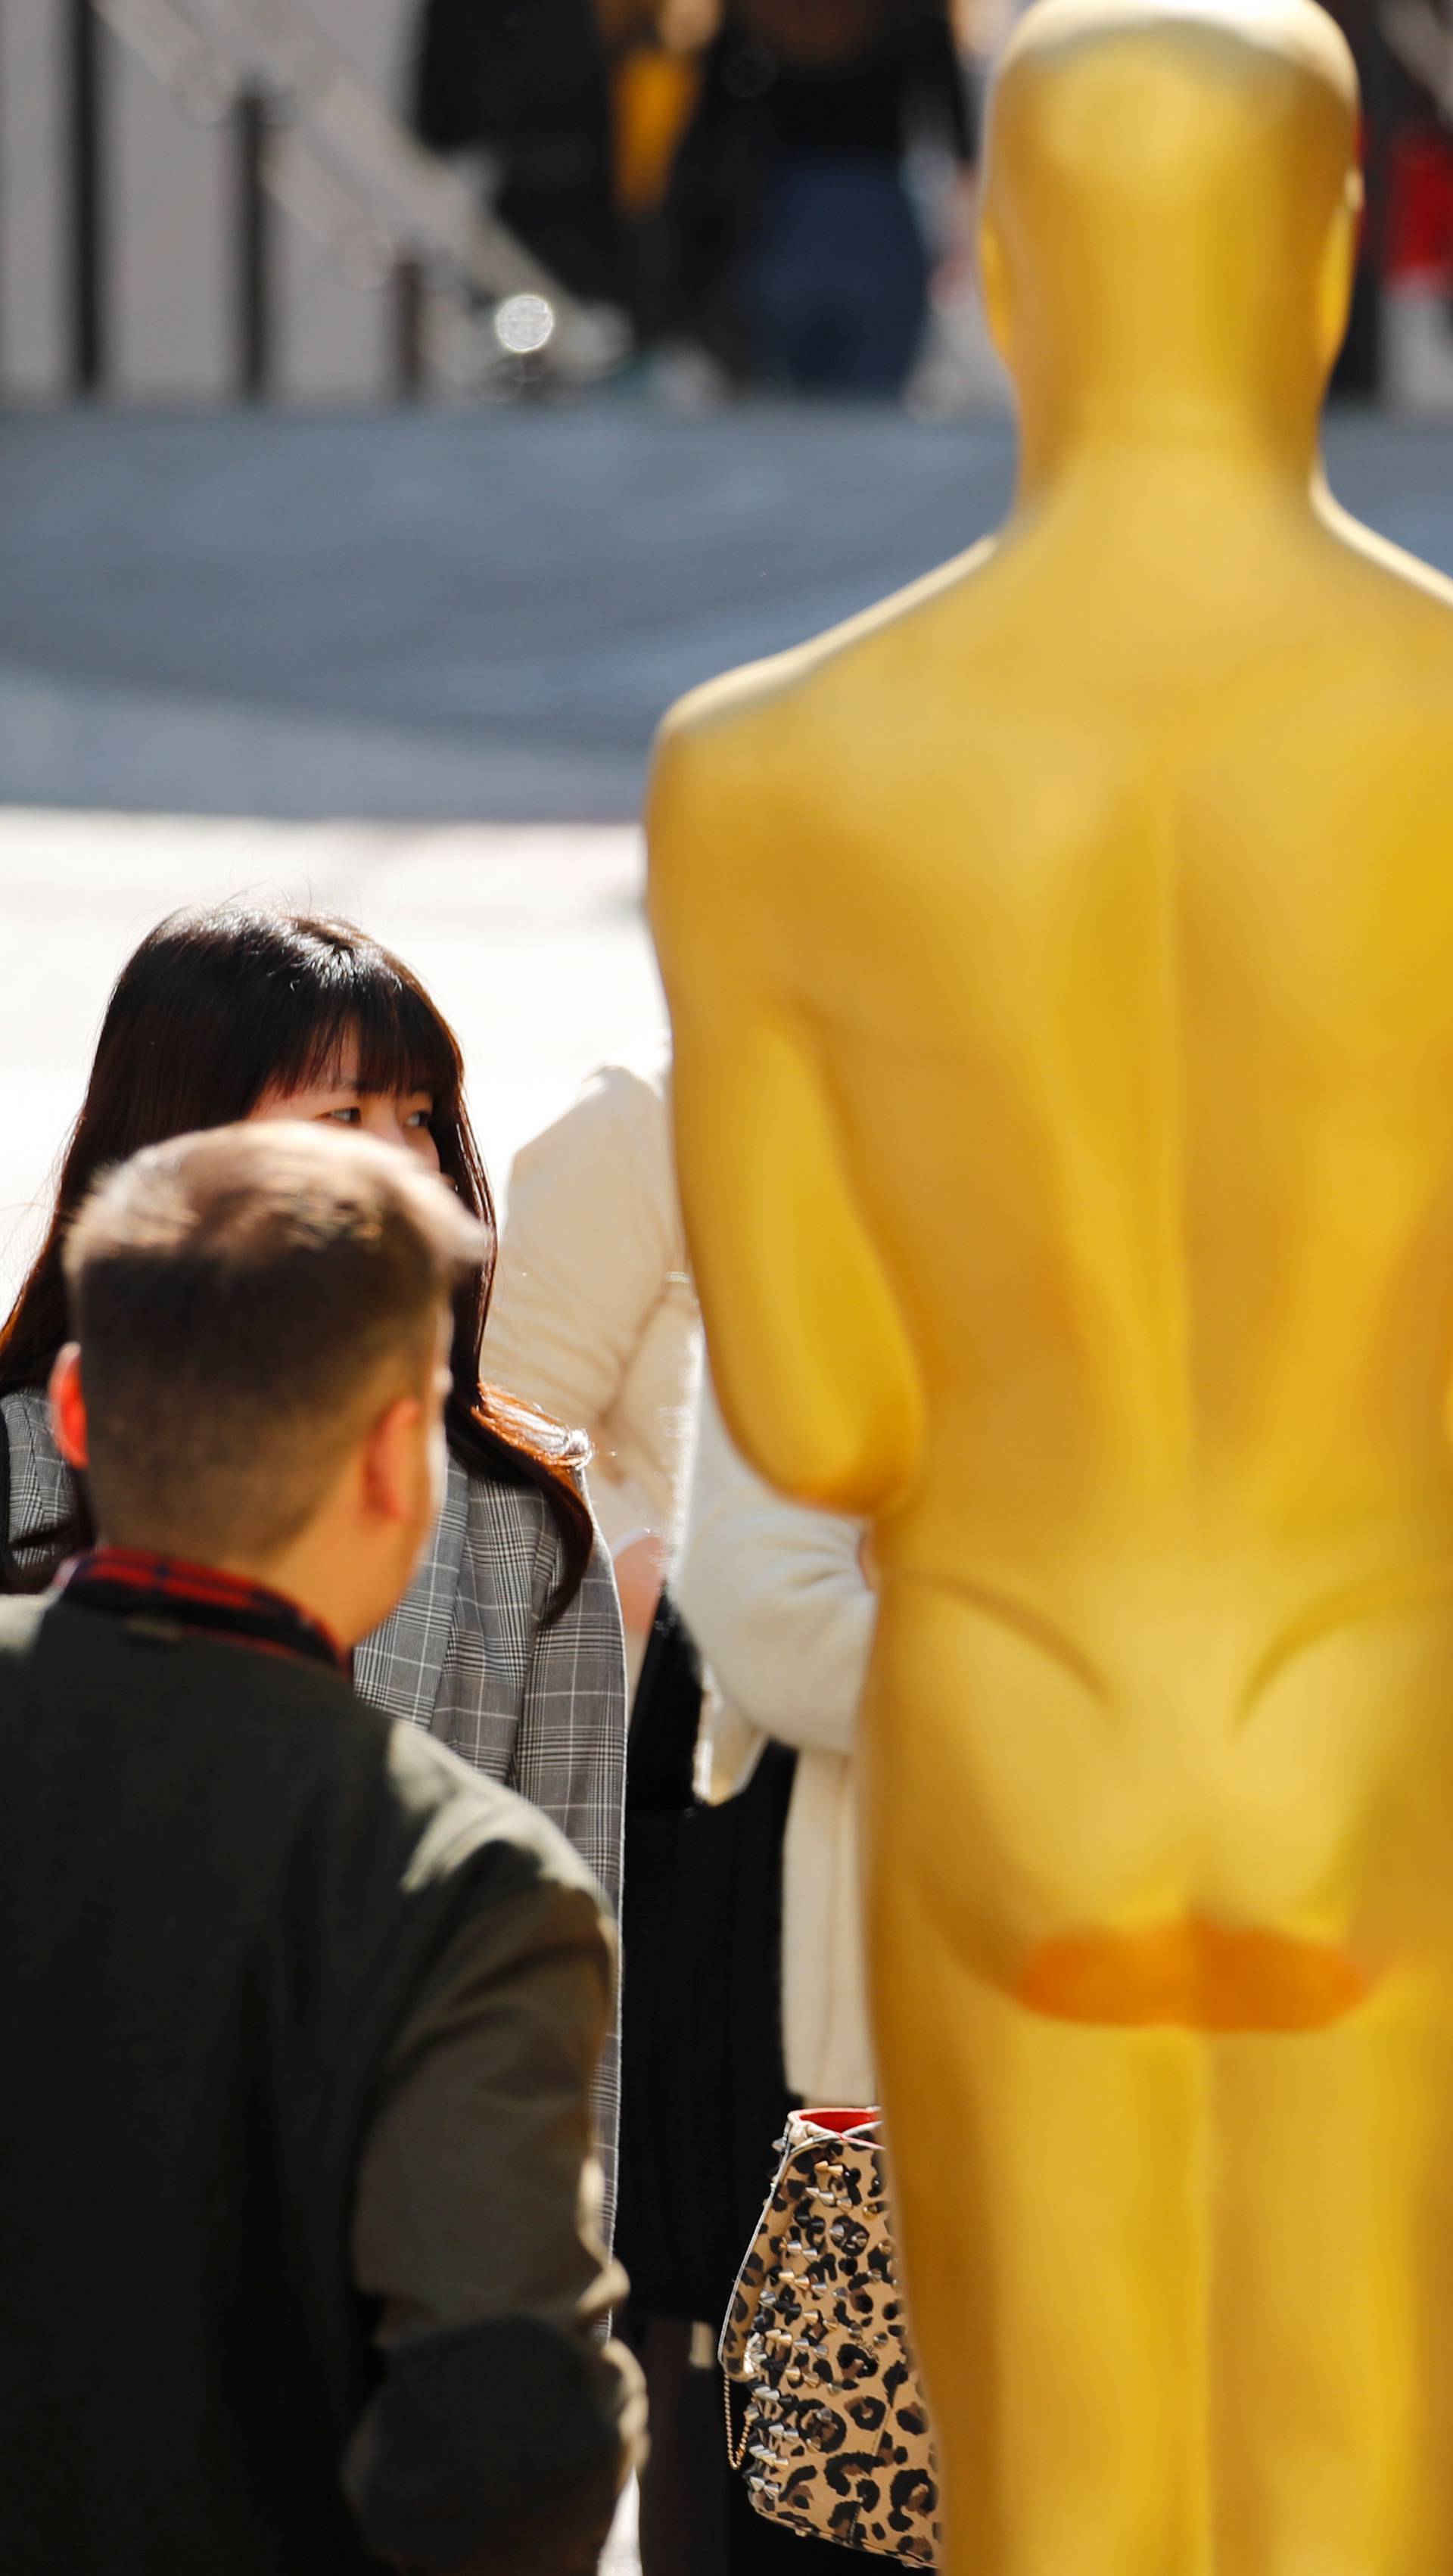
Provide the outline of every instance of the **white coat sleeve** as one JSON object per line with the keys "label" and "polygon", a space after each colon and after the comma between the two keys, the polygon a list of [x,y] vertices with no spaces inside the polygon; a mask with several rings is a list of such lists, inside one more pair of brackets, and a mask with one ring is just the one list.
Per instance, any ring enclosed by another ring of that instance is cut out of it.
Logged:
{"label": "white coat sleeve", "polygon": [[511,1173],[508,1211],[484,1353],[485,1377],[534,1403],[558,1422],[588,1431],[598,1450],[588,1481],[603,1533],[610,1548],[656,1520],[647,1493],[614,1465],[603,1430],[668,1275],[681,1259],[666,1102],[655,1085],[630,1069],[610,1065],[593,1076],[570,1109],[519,1152]]}
{"label": "white coat sleeve", "polygon": [[851,1755],[872,1640],[877,1603],[859,1564],[861,1524],[784,1501],[773,1493],[736,1453],[707,1381],[699,1399],[695,1456],[686,1529],[671,1586],[721,1693],[740,1717],[777,1740],[800,1749]]}

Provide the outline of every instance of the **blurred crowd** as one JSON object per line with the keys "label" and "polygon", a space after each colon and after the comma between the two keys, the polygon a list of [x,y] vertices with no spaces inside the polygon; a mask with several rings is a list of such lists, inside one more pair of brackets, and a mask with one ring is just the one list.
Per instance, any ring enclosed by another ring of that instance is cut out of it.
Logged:
{"label": "blurred crowd", "polygon": [[998,29],[954,0],[424,0],[413,72],[412,117],[421,139],[441,153],[477,155],[490,202],[502,221],[570,293],[626,312],[645,361],[690,353],[708,384],[870,397],[901,393],[922,349],[935,290],[968,278],[977,136],[976,66]]}
{"label": "blurred crowd", "polygon": [[[892,398],[911,384],[935,314],[967,309],[971,294],[971,227],[982,69],[1024,0],[423,0],[412,72],[411,118],[422,140],[444,154],[476,156],[489,204],[565,289],[627,315],[641,360],[710,396],[754,389]],[[1383,297],[1453,296],[1453,47],[1444,0],[1331,0],[1356,59],[1364,95],[1368,202],[1357,296],[1336,390],[1374,394],[1388,362]]]}

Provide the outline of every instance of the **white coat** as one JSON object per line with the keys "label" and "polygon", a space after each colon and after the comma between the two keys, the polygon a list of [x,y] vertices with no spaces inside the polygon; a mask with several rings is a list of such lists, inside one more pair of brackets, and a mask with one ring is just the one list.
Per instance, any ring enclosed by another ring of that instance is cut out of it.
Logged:
{"label": "white coat", "polygon": [[789,2087],[812,2106],[869,2106],[876,2099],[863,1970],[853,1753],[857,1718],[873,1636],[876,1601],[860,1565],[860,1525],[784,1501],[763,1484],[734,1449],[708,1385],[702,1389],[686,1526],[672,1587],[716,1685],[710,1708],[712,1794],[724,1794],[748,1775],[765,1735],[797,1748],[799,1755],[784,1854],[782,1991],[784,2053]]}

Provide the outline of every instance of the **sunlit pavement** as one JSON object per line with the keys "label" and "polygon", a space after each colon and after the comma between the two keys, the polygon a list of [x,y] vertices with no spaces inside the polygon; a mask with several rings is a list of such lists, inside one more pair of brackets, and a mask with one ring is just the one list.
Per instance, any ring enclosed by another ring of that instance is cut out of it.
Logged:
{"label": "sunlit pavement", "polygon": [[[573,412],[149,416],[93,410],[52,417],[0,416],[0,802],[305,817],[344,814],[423,819],[625,821],[636,815],[650,732],[673,696],[733,664],[798,642],[968,546],[1001,518],[1012,482],[1012,436],[1003,421],[925,427],[886,410],[749,409],[687,424],[605,401]],[[1344,414],[1329,429],[1331,479],[1341,499],[1386,534],[1453,572],[1453,433]]]}
{"label": "sunlit pavement", "polygon": [[337,416],[301,413],[0,415],[0,801],[286,816],[610,820],[635,817],[650,732],[674,695],[736,662],[791,644],[923,571],[991,525],[1007,493],[1011,456],[1003,425],[928,432],[881,407],[843,413],[751,410],[685,424],[607,400],[580,408]]}

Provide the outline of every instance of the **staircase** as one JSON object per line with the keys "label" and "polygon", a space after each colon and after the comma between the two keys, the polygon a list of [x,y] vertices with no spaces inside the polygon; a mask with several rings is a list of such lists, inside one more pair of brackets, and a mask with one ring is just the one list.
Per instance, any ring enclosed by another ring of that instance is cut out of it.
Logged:
{"label": "staircase", "polygon": [[420,147],[388,104],[411,29],[397,0],[320,0],[312,15],[295,0],[11,0],[0,45],[0,393],[14,397],[379,401],[437,396],[504,398],[538,386],[587,384],[611,369],[625,341],[618,316],[577,305],[488,212],[488,171],[455,169]]}

